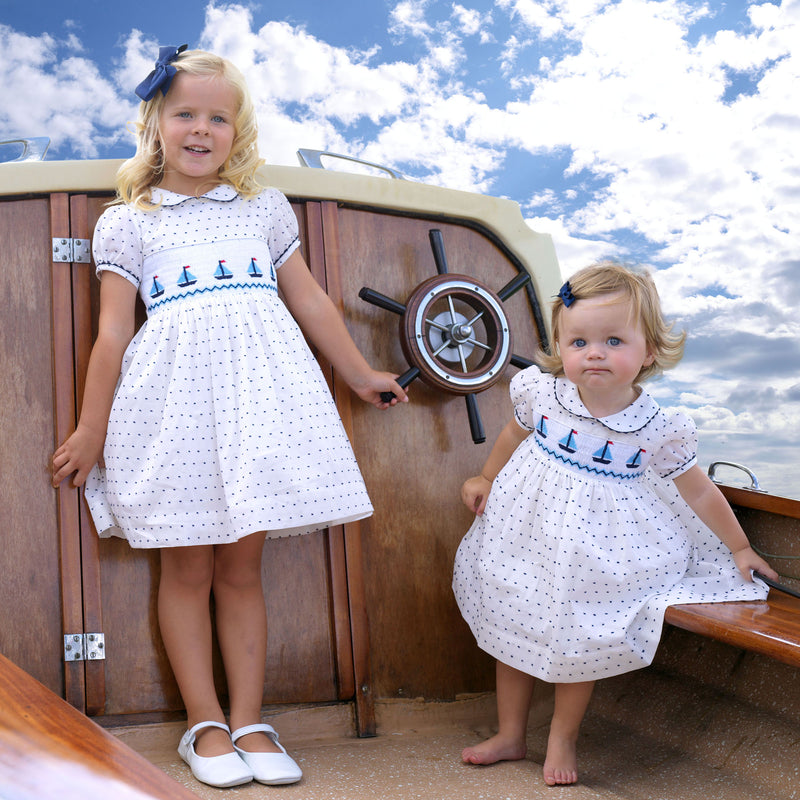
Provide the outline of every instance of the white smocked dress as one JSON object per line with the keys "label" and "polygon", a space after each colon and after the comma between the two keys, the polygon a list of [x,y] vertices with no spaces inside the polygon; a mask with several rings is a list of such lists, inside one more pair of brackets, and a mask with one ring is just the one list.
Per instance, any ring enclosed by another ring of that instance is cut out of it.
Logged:
{"label": "white smocked dress", "polygon": [[111,270],[137,285],[149,316],[125,352],[103,452],[105,468],[95,467],[86,484],[86,497],[100,536],[119,535],[140,548],[227,543],[264,529],[271,538],[299,534],[369,516],[373,508],[325,380],[299,328],[278,295],[276,273],[299,245],[297,220],[285,196],[272,188],[247,201],[223,184],[198,199],[154,189],[158,209],[144,212],[122,204],[107,209],[96,225],[93,248],[98,274]]}
{"label": "white smocked dress", "polygon": [[763,584],[743,580],[728,549],[685,505],[671,481],[696,463],[696,430],[689,418],[679,413],[669,417],[645,391],[624,411],[601,420],[591,417],[572,382],[541,373],[535,365],[517,374],[510,384],[516,422],[530,431],[494,481],[483,516],[478,517],[462,541],[456,557],[453,588],[460,609],[481,647],[501,662],[549,682],[579,682],[623,673],[650,664],[659,642],[666,606],[677,603],[764,598],[767,591]]}

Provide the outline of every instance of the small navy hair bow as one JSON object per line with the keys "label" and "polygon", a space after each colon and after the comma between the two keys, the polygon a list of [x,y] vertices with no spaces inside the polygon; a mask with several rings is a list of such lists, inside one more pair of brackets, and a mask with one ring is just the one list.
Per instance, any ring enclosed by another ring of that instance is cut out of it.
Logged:
{"label": "small navy hair bow", "polygon": [[566,281],[558,292],[558,297],[560,297],[565,307],[569,308],[574,303],[577,298],[573,294],[569,281]]}
{"label": "small navy hair bow", "polygon": [[160,88],[165,96],[177,71],[176,67],[171,65],[178,55],[187,49],[188,45],[184,44],[178,47],[172,46],[160,46],[158,59],[153,70],[135,89],[135,94],[144,101],[149,101]]}

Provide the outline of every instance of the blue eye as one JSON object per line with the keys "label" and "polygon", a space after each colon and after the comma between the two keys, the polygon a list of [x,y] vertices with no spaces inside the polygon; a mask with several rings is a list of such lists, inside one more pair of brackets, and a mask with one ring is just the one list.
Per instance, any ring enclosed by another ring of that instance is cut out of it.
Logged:
{"label": "blue eye", "polygon": [[614,347],[618,346],[622,344],[621,339],[613,336],[608,338],[608,344],[613,347]]}
{"label": "blue eye", "polygon": [[577,339],[573,341],[573,346],[578,347],[578,348],[583,347],[586,345],[586,341],[583,339]]}

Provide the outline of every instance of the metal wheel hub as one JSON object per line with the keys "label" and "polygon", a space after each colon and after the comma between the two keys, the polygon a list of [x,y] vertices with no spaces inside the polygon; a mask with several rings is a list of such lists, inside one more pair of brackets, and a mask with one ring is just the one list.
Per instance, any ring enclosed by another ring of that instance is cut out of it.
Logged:
{"label": "metal wheel hub", "polygon": [[433,386],[458,394],[483,391],[499,379],[511,356],[511,339],[508,321],[499,298],[483,285],[467,276],[446,274],[435,276],[420,284],[409,299],[401,324],[401,344],[409,363],[419,366],[423,380]]}

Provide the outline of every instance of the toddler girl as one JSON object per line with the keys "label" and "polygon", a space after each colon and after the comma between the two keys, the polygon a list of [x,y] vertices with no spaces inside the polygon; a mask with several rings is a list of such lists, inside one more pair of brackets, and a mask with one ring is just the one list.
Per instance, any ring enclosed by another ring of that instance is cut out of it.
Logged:
{"label": "toddler girl", "polygon": [[[272,785],[299,781],[302,772],[282,747],[272,726],[260,723],[268,626],[260,577],[264,539],[305,533],[368,516],[373,509],[325,380],[304,338],[304,333],[360,397],[382,409],[408,398],[390,374],[372,371],[353,343],[335,306],[314,279],[300,255],[297,219],[284,195],[257,184],[256,114],[241,73],[226,59],[184,48],[162,47],[155,71],[137,88],[140,104],[136,155],[120,168],[117,185],[120,203],[105,210],[96,227],[92,251],[102,283],[98,335],[90,357],[79,425],[53,456],[54,486],[74,472],[75,485],[86,483],[86,495],[100,536],[124,536],[132,547],[160,548],[161,572],[158,601],[160,630],[187,712],[189,728],[178,749],[198,780],[219,787],[255,780]],[[229,691],[230,728],[214,689],[209,594],[214,593],[217,630]],[[147,308],[148,320],[134,337],[134,309],[137,290]],[[390,404],[381,400],[382,391],[396,395]]]}
{"label": "toddler girl", "polygon": [[696,428],[684,414],[667,415],[638,383],[679,361],[685,335],[675,335],[663,319],[655,285],[649,276],[608,263],[577,272],[562,288],[552,307],[553,355],[539,358],[548,375],[535,366],[518,373],[510,383],[515,415],[500,434],[480,474],[464,482],[461,499],[478,515],[455,556],[454,590],[459,607],[481,647],[497,659],[498,734],[462,753],[463,761],[477,765],[525,757],[528,714],[535,678],[555,683],[555,703],[543,772],[548,785],[577,782],[576,738],[596,680],[649,665],[657,648],[666,606],[678,603],[764,598],[767,589],[752,581],[751,569],[773,578],[778,576],[752,549],[724,497],[696,463]]}

